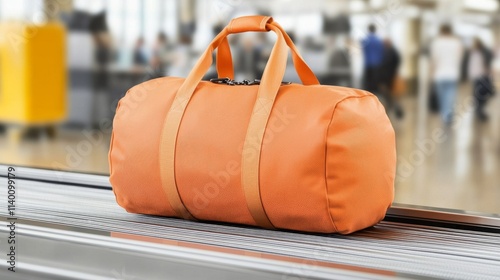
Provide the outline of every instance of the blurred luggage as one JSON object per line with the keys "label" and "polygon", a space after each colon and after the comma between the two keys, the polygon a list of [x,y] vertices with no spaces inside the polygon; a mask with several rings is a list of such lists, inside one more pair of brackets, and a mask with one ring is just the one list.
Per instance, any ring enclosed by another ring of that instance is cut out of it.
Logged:
{"label": "blurred luggage", "polygon": [[0,123],[19,124],[24,126],[53,124],[65,121],[67,110],[67,104],[66,95],[67,91],[66,76],[66,55],[65,28],[59,23],[49,23],[42,25],[37,25],[14,22],[0,23]]}
{"label": "blurred luggage", "polygon": [[491,77],[487,75],[483,76],[474,82],[474,94],[477,101],[486,102],[496,94],[496,89]]}
{"label": "blurred luggage", "polygon": [[407,84],[405,80],[405,79],[400,76],[397,76],[394,80],[391,91],[393,96],[395,96],[397,97],[405,95],[407,92]]}
{"label": "blurred luggage", "polygon": [[429,88],[428,107],[431,113],[439,113],[440,110],[439,99],[437,95],[436,87],[434,83],[431,83],[430,87]]}

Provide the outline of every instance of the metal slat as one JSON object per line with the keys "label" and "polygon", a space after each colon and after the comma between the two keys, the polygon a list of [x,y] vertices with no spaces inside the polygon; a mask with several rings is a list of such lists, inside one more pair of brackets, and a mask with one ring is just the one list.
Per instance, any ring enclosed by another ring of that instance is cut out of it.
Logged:
{"label": "metal slat", "polygon": [[[70,185],[46,183],[20,179],[18,183],[18,217],[30,220],[83,228],[159,238],[167,240],[242,250],[259,253],[285,256],[303,259],[305,264],[311,262],[324,262],[389,271],[404,275],[427,277],[462,279],[497,279],[500,274],[500,234],[494,233],[391,222],[383,222],[375,227],[347,236],[308,234],[285,231],[272,231],[240,226],[193,222],[176,219],[132,214],[127,213],[116,204],[113,193],[108,189],[85,188]],[[0,199],[5,199],[5,193],[0,191]]]}

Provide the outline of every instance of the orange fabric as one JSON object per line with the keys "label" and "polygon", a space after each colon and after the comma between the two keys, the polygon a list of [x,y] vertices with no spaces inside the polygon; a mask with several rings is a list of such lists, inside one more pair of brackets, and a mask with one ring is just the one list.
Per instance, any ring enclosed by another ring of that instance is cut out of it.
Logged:
{"label": "orange fabric", "polygon": [[392,201],[396,160],[394,134],[391,124],[377,98],[365,91],[340,87],[294,84],[281,86],[286,57],[286,42],[279,28],[271,21],[265,26],[279,35],[267,66],[260,86],[231,86],[200,81],[212,62],[211,53],[224,42],[229,32],[227,27],[215,38],[187,78],[161,78],[146,82],[131,89],[120,102],[116,113],[110,153],[110,180],[118,203],[129,212],[191,218],[313,232],[339,232],[345,234],[373,225],[383,218]]}
{"label": "orange fabric", "polygon": [[[267,228],[274,228],[263,207],[260,194],[259,181],[260,151],[266,125],[276,96],[286,69],[287,51],[286,44],[280,28],[271,24],[265,24],[273,21],[270,17],[247,17],[240,19],[235,19],[215,38],[193,69],[186,80],[177,93],[172,106],[165,121],[160,142],[160,169],[163,188],[172,206],[176,211],[178,216],[188,219],[195,219],[186,208],[180,196],[175,179],[175,155],[177,135],[182,118],[194,91],[193,85],[198,85],[211,63],[211,54],[230,32],[242,32],[246,30],[257,31],[273,30],[278,35],[276,44],[272,51],[268,64],[264,72],[261,84],[259,88],[252,116],[250,120],[243,148],[242,161],[242,185],[249,210],[257,225]],[[255,149],[258,156],[249,156],[248,149]]]}
{"label": "orange fabric", "polygon": [[[393,184],[396,171],[396,160],[395,137],[392,127],[383,107],[374,95],[366,93],[343,98],[337,105],[327,132],[326,166],[330,167],[326,171],[327,188],[330,213],[337,229],[341,233],[349,233],[361,228],[365,228],[375,224],[384,218],[385,213],[392,201],[394,196]],[[373,200],[377,203],[366,203]]]}
{"label": "orange fabric", "polygon": [[[403,96],[407,91],[407,85],[405,79],[400,76],[397,76],[394,81],[392,85],[391,91],[392,95],[397,96]],[[228,60],[231,61],[231,59]]]}
{"label": "orange fabric", "polygon": [[194,219],[193,215],[186,209],[185,205],[180,196],[176,181],[175,170],[175,153],[177,142],[177,135],[185,111],[193,93],[198,84],[212,63],[211,55],[214,50],[228,34],[227,27],[213,40],[209,47],[195,65],[194,69],[180,87],[176,94],[170,109],[164,120],[161,137],[159,145],[159,160],[161,184],[171,206],[175,211],[177,216],[188,219]]}
{"label": "orange fabric", "polygon": [[280,30],[271,24],[270,28],[277,33],[277,41],[272,51],[267,65],[264,71],[261,84],[258,89],[257,96],[248,127],[243,147],[242,158],[242,186],[246,197],[248,208],[257,225],[267,228],[275,228],[269,219],[263,206],[260,191],[259,174],[261,150],[266,126],[271,113],[274,102],[286,70],[287,54],[286,44]]}
{"label": "orange fabric", "polygon": [[[224,38],[217,50],[216,67],[218,74],[219,78],[225,78],[234,79],[234,74],[233,63],[229,43],[227,38],[228,37]],[[220,58],[224,56],[224,59]]]}
{"label": "orange fabric", "polygon": [[233,33],[252,32],[250,31],[257,32],[264,32],[269,31],[268,24],[272,23],[273,19],[268,16],[245,16],[233,19],[232,19],[227,28],[229,33]]}

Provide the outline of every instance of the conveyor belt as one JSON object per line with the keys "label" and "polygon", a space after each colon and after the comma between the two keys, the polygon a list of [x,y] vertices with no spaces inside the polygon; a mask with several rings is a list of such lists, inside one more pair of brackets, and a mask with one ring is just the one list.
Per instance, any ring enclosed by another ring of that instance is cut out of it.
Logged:
{"label": "conveyor belt", "polygon": [[[25,219],[78,227],[181,241],[299,258],[313,261],[322,261],[392,271],[405,275],[455,279],[500,279],[500,234],[494,233],[399,223],[385,221],[374,227],[348,236],[334,235],[318,235],[281,231],[274,231],[238,226],[194,222],[168,218],[131,214],[127,213],[117,205],[113,194],[109,189],[67,185],[62,182],[58,184],[19,179],[18,188],[17,217]],[[0,192],[0,200],[5,201],[5,192]]]}

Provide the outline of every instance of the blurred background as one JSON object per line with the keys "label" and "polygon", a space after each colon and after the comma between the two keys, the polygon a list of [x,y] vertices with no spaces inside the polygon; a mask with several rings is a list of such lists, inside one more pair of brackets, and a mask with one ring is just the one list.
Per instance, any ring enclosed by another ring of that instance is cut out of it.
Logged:
{"label": "blurred background", "polygon": [[[500,101],[495,89],[500,88],[500,0],[314,0],[302,1],[280,0],[37,0],[0,1],[0,163],[88,173],[109,174],[107,157],[114,113],[118,101],[130,87],[140,82],[165,75],[186,76],[198,57],[212,39],[233,17],[257,14],[271,15],[287,30],[322,84],[339,85],[366,89],[376,94],[384,104],[397,133],[398,167],[396,179],[396,203],[427,206],[500,214]],[[236,80],[260,78],[274,41],[274,34],[254,34],[232,35],[230,41],[237,72]],[[286,81],[299,82],[290,63],[285,76]],[[206,78],[217,76],[213,68]]]}

